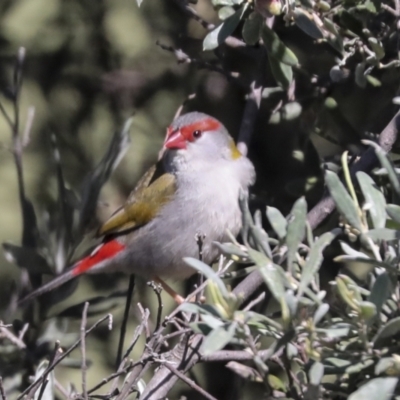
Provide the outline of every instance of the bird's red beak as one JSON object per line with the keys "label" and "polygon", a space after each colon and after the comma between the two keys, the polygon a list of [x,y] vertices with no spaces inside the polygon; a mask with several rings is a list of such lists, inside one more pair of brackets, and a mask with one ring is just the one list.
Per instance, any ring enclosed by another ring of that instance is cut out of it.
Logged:
{"label": "bird's red beak", "polygon": [[186,140],[179,129],[174,131],[168,130],[167,136],[164,143],[164,148],[171,149],[186,149]]}

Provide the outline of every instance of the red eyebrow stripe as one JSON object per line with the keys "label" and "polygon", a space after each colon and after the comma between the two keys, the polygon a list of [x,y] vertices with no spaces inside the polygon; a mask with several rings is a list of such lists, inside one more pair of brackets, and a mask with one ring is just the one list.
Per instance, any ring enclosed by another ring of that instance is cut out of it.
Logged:
{"label": "red eyebrow stripe", "polygon": [[[199,121],[193,123],[189,125],[183,126],[179,129],[183,137],[188,141],[193,141],[194,139],[192,133],[197,130],[204,131],[211,131],[219,129],[221,125],[218,121],[212,118],[206,118]],[[177,131],[170,126],[167,131],[167,135],[166,140],[173,134]]]}

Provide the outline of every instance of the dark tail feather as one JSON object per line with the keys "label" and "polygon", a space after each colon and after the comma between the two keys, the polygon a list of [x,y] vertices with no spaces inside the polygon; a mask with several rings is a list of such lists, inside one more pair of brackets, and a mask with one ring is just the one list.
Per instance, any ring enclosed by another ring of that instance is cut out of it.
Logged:
{"label": "dark tail feather", "polygon": [[50,291],[56,288],[73,279],[78,274],[74,274],[74,269],[71,269],[66,272],[58,276],[54,279],[42,286],[32,292],[20,300],[19,299],[18,306],[25,304],[30,301],[41,295]]}

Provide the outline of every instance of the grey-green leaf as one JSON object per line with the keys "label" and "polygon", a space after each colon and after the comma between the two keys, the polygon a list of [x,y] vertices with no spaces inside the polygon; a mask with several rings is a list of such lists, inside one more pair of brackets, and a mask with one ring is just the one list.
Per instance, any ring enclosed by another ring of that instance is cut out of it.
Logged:
{"label": "grey-green leaf", "polygon": [[236,327],[235,324],[230,324],[227,329],[225,326],[219,327],[211,331],[209,335],[205,338],[202,344],[200,351],[203,355],[209,355],[217,351],[222,349],[233,339],[235,332]]}
{"label": "grey-green leaf", "polygon": [[321,382],[324,375],[324,367],[322,363],[318,362],[314,362],[310,369],[309,374],[310,385],[318,386]]}
{"label": "grey-green leaf", "polygon": [[249,254],[252,259],[259,268],[260,272],[263,276],[264,280],[272,294],[278,302],[282,300],[285,295],[284,272],[279,270],[279,266],[273,264],[271,260],[263,254],[254,250],[249,249]]}
{"label": "grey-green leaf", "polygon": [[218,287],[221,293],[224,297],[228,297],[229,295],[228,291],[223,282],[220,278],[215,272],[212,268],[203,262],[197,259],[189,257],[187,257],[183,258],[183,260],[186,264],[195,269],[199,272],[203,274],[209,279],[213,281]]}
{"label": "grey-green leaf", "polygon": [[278,61],[289,66],[295,66],[298,64],[298,60],[294,53],[281,41],[276,33],[271,29],[265,25],[264,26],[261,33],[261,35],[268,52],[269,58],[273,57]]}
{"label": "grey-green leaf", "polygon": [[10,262],[15,263],[18,267],[27,269],[29,273],[40,274],[52,274],[51,268],[49,266],[46,260],[40,255],[32,248],[19,246],[8,243],[3,243],[3,247],[5,258]]}
{"label": "grey-green leaf", "polygon": [[229,6],[224,6],[218,10],[218,16],[221,21],[224,21],[235,13],[235,9],[233,7]]}
{"label": "grey-green leaf", "polygon": [[307,207],[306,200],[302,197],[296,201],[291,211],[287,229],[286,243],[288,247],[288,267],[290,272],[292,268],[294,260],[295,260],[298,247],[302,240],[304,236],[306,223]]}
{"label": "grey-green leaf", "polygon": [[385,198],[383,194],[376,185],[372,178],[367,174],[359,170],[356,175],[365,199],[365,200],[370,206],[368,209],[374,228],[381,228],[385,227],[386,219],[386,213],[385,209],[386,203]]}
{"label": "grey-green leaf", "polygon": [[383,400],[387,400],[391,399],[398,381],[398,378],[392,377],[380,377],[378,378],[374,378],[368,381],[348,397],[348,400],[377,400],[375,399]]}
{"label": "grey-green leaf", "polygon": [[335,173],[330,171],[326,171],[325,177],[326,183],[329,189],[331,195],[340,213],[350,224],[361,232],[362,230],[362,226],[360,218],[359,211],[355,205],[351,197],[338,177]]}
{"label": "grey-green leaf", "polygon": [[385,272],[377,276],[377,277],[369,295],[368,300],[374,304],[375,304],[378,316],[380,314],[383,305],[386,301],[391,295],[392,291],[392,285],[388,274]]}
{"label": "grey-green leaf", "polygon": [[243,26],[242,33],[243,38],[246,43],[247,44],[252,46],[256,44],[260,39],[263,22],[262,16],[256,12],[252,12],[249,16],[245,21]]}
{"label": "grey-green leaf", "polygon": [[378,229],[373,229],[369,231],[366,233],[372,240],[377,241],[382,241],[380,240],[389,241],[398,240],[400,237],[400,231],[387,228],[380,228]]}
{"label": "grey-green leaf", "polygon": [[388,214],[395,222],[400,223],[400,206],[393,204],[389,204],[386,206],[386,210]]}
{"label": "grey-green leaf", "polygon": [[291,83],[293,79],[293,74],[292,67],[279,61],[272,56],[268,56],[271,71],[278,85],[280,85],[283,89],[287,89]]}
{"label": "grey-green leaf", "polygon": [[234,14],[229,17],[222,23],[213,30],[206,35],[203,42],[203,49],[204,51],[208,50],[212,50],[218,47],[222,43],[226,40],[226,38],[232,34],[238,25],[243,15],[244,7],[239,8]]}
{"label": "grey-green leaf", "polygon": [[385,151],[376,143],[368,140],[363,140],[363,143],[367,144],[374,147],[375,152],[378,159],[382,167],[386,169],[388,174],[388,177],[391,183],[392,187],[395,191],[398,196],[400,196],[400,182],[395,170]]}
{"label": "grey-green leaf", "polygon": [[323,34],[310,15],[306,12],[300,8],[296,8],[294,11],[294,20],[296,25],[304,32],[308,35],[315,39],[321,39],[323,38]]}
{"label": "grey-green leaf", "polygon": [[276,208],[268,206],[266,210],[266,215],[273,229],[280,239],[284,239],[286,235],[287,231],[287,222],[285,218],[280,211]]}
{"label": "grey-green leaf", "polygon": [[299,298],[305,289],[311,282],[314,278],[320,267],[323,260],[323,253],[324,249],[328,246],[339,233],[339,231],[334,231],[330,232],[326,232],[320,237],[318,239],[312,247],[302,271],[301,278],[298,291],[298,296]]}
{"label": "grey-green leaf", "polygon": [[400,331],[400,317],[396,317],[387,322],[377,333],[373,339],[373,343],[375,344],[381,340],[391,337],[399,333]]}

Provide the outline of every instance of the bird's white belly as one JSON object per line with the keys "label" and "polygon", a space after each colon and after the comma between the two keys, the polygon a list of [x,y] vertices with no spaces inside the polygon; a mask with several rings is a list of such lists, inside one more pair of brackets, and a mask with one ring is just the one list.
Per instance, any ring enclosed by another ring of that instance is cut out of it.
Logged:
{"label": "bird's white belly", "polygon": [[199,234],[205,236],[202,246],[203,261],[209,264],[218,256],[218,249],[213,245],[214,241],[228,241],[227,230],[236,236],[241,226],[241,215],[238,203],[239,187],[228,186],[224,179],[217,181],[213,178],[214,186],[203,183],[201,190],[191,182],[192,190],[178,191],[173,203],[166,205],[160,213],[151,223],[140,229],[141,230],[132,242],[126,266],[129,271],[149,278],[156,276],[178,279],[183,279],[196,272],[182,261],[183,257],[190,257],[199,258],[199,246],[195,236]]}

